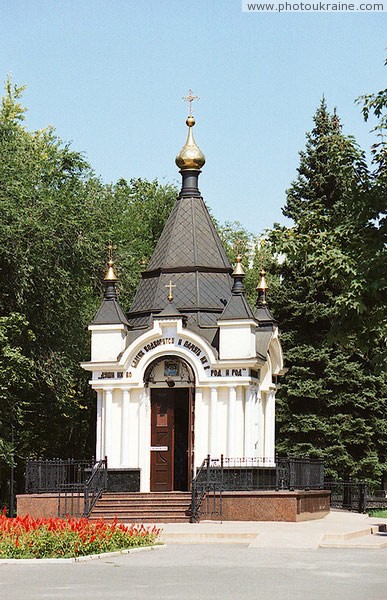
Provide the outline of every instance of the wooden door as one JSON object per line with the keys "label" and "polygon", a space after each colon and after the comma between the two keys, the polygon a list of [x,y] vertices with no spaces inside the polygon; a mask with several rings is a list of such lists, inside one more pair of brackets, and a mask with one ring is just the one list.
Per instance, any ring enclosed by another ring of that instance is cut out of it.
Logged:
{"label": "wooden door", "polygon": [[173,392],[170,390],[154,390],[151,401],[151,491],[158,491],[160,492],[173,490],[174,472],[174,407]]}

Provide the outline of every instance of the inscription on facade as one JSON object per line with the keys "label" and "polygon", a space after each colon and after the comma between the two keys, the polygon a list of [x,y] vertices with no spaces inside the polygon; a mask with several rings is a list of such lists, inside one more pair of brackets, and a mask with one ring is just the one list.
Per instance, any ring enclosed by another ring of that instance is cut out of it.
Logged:
{"label": "inscription on facade", "polygon": [[176,341],[174,337],[169,338],[160,338],[149,343],[143,346],[143,348],[136,354],[131,363],[131,367],[136,368],[140,361],[143,356],[149,351],[162,345],[174,345],[181,346],[185,348],[193,353],[199,358],[204,370],[210,369],[210,365],[207,357],[198,346],[188,340],[184,340],[179,337]]}
{"label": "inscription on facade", "polygon": [[122,372],[101,372],[100,377],[99,375],[98,379],[111,379],[116,377],[118,379],[123,378],[124,373]]}
{"label": "inscription on facade", "polygon": [[245,377],[249,375],[249,369],[235,368],[233,369],[211,369],[210,375],[213,377],[240,377],[245,376]]}
{"label": "inscription on facade", "polygon": [[131,365],[134,369],[138,364],[141,359],[146,353],[155,348],[161,345],[174,344],[175,340],[172,336],[172,338],[161,338],[153,341],[143,347],[143,349],[138,352],[134,358]]}
{"label": "inscription on facade", "polygon": [[99,379],[108,379],[116,377],[114,372],[102,372],[100,376],[99,375]]}

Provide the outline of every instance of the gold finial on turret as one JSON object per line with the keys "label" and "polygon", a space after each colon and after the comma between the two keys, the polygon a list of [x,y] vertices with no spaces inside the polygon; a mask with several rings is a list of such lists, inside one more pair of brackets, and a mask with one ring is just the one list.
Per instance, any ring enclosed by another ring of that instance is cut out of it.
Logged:
{"label": "gold finial on turret", "polygon": [[194,139],[192,128],[195,124],[195,120],[192,114],[192,102],[199,99],[199,96],[194,96],[192,90],[190,89],[187,96],[182,99],[189,103],[189,115],[186,120],[186,123],[189,129],[188,130],[187,139],[185,144],[175,159],[176,165],[182,170],[200,170],[205,163],[205,156],[197,145]]}
{"label": "gold finial on turret", "polygon": [[256,290],[258,291],[263,290],[267,290],[268,288],[268,286],[265,279],[265,275],[266,273],[264,269],[262,268],[260,272],[261,279],[257,286]]}
{"label": "gold finial on turret", "polygon": [[114,270],[114,263],[112,255],[113,247],[112,243],[113,242],[109,241],[108,248],[108,269],[107,269],[104,277],[104,281],[117,281],[117,277]]}
{"label": "gold finial on turret", "polygon": [[258,307],[262,307],[267,305],[266,295],[266,291],[268,288],[268,286],[266,282],[265,275],[266,274],[264,268],[262,268],[260,272],[261,279],[260,280],[258,284],[256,289],[258,293],[257,301],[256,306]]}
{"label": "gold finial on turret", "polygon": [[234,270],[232,274],[234,276],[244,276],[245,274],[244,270],[241,263],[242,261],[242,256],[239,251],[236,257],[236,264]]}

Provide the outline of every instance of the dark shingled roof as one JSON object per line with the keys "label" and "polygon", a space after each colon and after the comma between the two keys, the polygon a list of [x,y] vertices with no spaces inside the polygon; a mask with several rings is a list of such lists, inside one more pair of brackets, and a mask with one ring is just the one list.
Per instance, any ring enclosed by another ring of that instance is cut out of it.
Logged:
{"label": "dark shingled roof", "polygon": [[195,330],[212,342],[216,331],[216,323],[223,311],[231,295],[232,280],[230,276],[232,268],[209,214],[202,197],[179,196],[168,219],[147,269],[143,274],[128,316],[129,323],[134,329],[150,327],[150,317],[162,311],[166,305],[167,295],[166,285],[171,281],[174,285],[174,304],[180,312],[188,317],[187,326]]}
{"label": "dark shingled roof", "polygon": [[245,320],[247,319],[254,320],[254,316],[248,303],[244,296],[240,294],[236,295],[233,294],[230,299],[218,321],[227,320]]}
{"label": "dark shingled roof", "polygon": [[175,306],[173,301],[169,301],[168,303],[163,310],[159,313],[157,315],[158,318],[184,318],[184,316]]}
{"label": "dark shingled roof", "polygon": [[231,270],[231,266],[204,202],[202,197],[179,197],[176,202],[168,219],[146,271],[153,271],[158,269],[188,267],[196,268],[200,267],[212,270],[219,269]]}
{"label": "dark shingled roof", "polygon": [[254,313],[254,317],[258,322],[260,329],[268,329],[272,330],[277,323],[277,322],[271,313],[267,305],[261,306],[256,306]]}
{"label": "dark shingled roof", "polygon": [[257,330],[256,335],[256,353],[261,359],[266,360],[269,347],[273,334],[273,332],[267,330],[263,331]]}
{"label": "dark shingled roof", "polygon": [[110,299],[108,300],[104,299],[101,304],[91,324],[93,325],[112,324],[122,324],[129,325],[126,317],[118,302],[114,299]]}

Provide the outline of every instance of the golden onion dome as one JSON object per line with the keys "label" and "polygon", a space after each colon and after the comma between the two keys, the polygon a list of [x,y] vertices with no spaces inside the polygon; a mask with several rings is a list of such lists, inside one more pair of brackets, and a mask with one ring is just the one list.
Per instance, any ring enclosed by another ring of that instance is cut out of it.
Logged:
{"label": "golden onion dome", "polygon": [[205,163],[205,156],[195,142],[193,135],[192,128],[195,124],[195,118],[191,115],[187,117],[186,123],[189,129],[186,142],[177,156],[175,160],[177,166],[182,170],[200,170]]}

